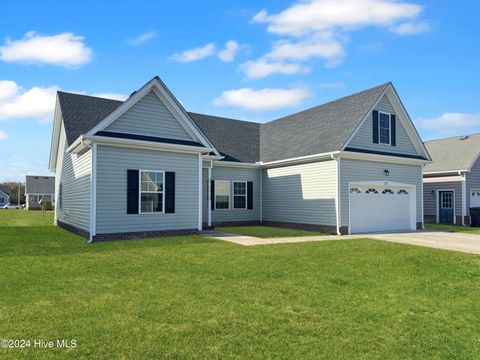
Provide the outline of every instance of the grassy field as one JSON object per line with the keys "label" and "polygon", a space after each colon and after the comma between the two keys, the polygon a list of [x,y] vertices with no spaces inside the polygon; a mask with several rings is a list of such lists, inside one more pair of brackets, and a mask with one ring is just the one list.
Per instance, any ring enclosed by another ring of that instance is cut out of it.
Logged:
{"label": "grassy field", "polygon": [[480,234],[480,227],[458,226],[454,225],[432,224],[425,224],[425,229],[436,230],[448,231],[457,232],[461,232],[473,234]]}
{"label": "grassy field", "polygon": [[[0,349],[0,359],[36,358],[133,359],[153,358],[200,359],[222,358],[347,359],[418,359],[477,359],[480,351],[480,256],[471,255],[364,239],[247,247],[197,236],[94,244],[88,245],[82,238],[50,225],[18,226],[19,218],[38,223],[37,213],[1,213],[0,240],[0,339],[76,339],[78,346],[74,349]],[[17,225],[7,226],[15,222],[6,220],[10,216],[17,219]]]}
{"label": "grassy field", "polygon": [[305,231],[292,229],[280,228],[276,228],[265,226],[237,226],[233,227],[216,227],[215,230],[231,233],[262,238],[292,237],[307,236],[311,236],[326,235],[325,233],[317,232]]}

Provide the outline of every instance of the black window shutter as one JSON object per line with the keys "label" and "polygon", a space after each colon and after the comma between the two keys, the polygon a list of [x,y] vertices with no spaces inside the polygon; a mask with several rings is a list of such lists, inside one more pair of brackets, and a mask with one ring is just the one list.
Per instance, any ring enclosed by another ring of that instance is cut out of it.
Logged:
{"label": "black window shutter", "polygon": [[392,146],[396,146],[396,116],[393,114],[391,114],[391,144]]}
{"label": "black window shutter", "polygon": [[253,182],[249,181],[248,183],[247,181],[247,209],[253,209]]}
{"label": "black window shutter", "polygon": [[175,172],[165,172],[165,213],[175,213]]}
{"label": "black window shutter", "polygon": [[377,110],[373,110],[372,115],[372,120],[373,127],[372,125],[373,135],[373,143],[379,143],[379,114]]}
{"label": "black window shutter", "polygon": [[213,180],[211,180],[211,200],[210,198],[211,206],[211,210],[214,210],[215,208],[215,181]]}
{"label": "black window shutter", "polygon": [[139,170],[132,170],[128,169],[127,172],[127,214],[138,214],[139,210]]}

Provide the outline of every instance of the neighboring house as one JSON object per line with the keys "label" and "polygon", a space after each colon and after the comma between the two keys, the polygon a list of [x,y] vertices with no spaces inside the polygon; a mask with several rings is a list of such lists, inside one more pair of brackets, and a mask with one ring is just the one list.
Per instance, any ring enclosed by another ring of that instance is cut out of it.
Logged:
{"label": "neighboring house", "polygon": [[40,201],[48,201],[54,204],[55,200],[55,176],[41,176],[27,175],[26,178],[25,189],[25,193],[26,209],[31,210],[42,209]]}
{"label": "neighboring house", "polygon": [[424,169],[424,206],[425,222],[447,224],[470,225],[470,207],[480,207],[480,135],[468,135],[436,140],[425,142],[427,148],[432,157],[433,163],[427,164]]}
{"label": "neighboring house", "polygon": [[0,208],[9,203],[10,197],[10,190],[8,187],[0,185]]}
{"label": "neighboring house", "polygon": [[391,83],[386,84],[264,124],[186,112],[160,79],[155,77],[123,102],[58,91],[49,165],[50,170],[56,172],[56,224],[89,236],[90,241],[196,233],[203,228],[223,224],[263,224],[321,230],[339,234],[402,229],[415,229],[423,227],[422,166],[430,161],[430,157]]}

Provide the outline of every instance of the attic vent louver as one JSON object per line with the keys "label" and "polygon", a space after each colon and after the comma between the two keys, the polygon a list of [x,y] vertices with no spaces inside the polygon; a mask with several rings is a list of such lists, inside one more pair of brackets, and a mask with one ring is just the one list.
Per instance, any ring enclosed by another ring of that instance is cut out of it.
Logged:
{"label": "attic vent louver", "polygon": [[461,140],[465,140],[469,138],[469,136],[464,136],[459,139]]}

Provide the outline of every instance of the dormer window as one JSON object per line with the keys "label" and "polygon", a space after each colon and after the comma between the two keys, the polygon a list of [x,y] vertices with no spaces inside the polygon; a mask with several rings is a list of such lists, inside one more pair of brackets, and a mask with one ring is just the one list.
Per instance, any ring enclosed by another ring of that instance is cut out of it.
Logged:
{"label": "dormer window", "polygon": [[379,143],[382,144],[390,145],[391,143],[390,139],[391,129],[391,123],[390,114],[381,112],[379,112]]}

